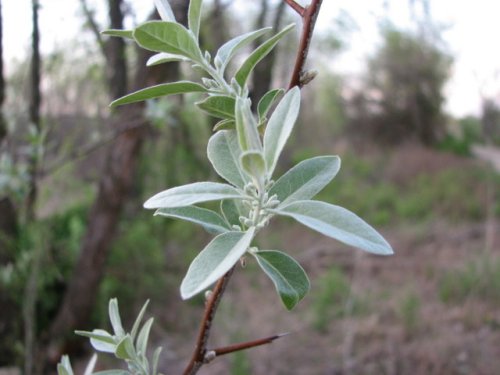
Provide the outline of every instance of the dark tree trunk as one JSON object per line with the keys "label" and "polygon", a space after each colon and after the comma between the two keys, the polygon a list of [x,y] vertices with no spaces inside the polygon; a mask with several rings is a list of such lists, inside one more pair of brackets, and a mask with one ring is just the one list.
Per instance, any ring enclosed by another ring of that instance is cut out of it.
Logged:
{"label": "dark tree trunk", "polygon": [[5,85],[3,63],[3,28],[2,7],[0,0],[0,147],[3,141],[7,134],[7,126],[4,115],[3,110],[3,106],[5,98]]}
{"label": "dark tree trunk", "polygon": [[[273,70],[276,60],[276,49],[273,49],[264,60],[261,61],[256,67],[253,73],[251,97],[252,99],[252,104],[255,109],[259,99],[270,89],[272,82],[273,74]],[[274,17],[272,24],[274,32],[278,31],[281,25],[285,7],[285,1],[281,1],[275,10]],[[256,22],[256,28],[260,28],[265,27],[266,21],[266,15],[268,14],[269,2],[268,0],[262,0],[261,6],[261,10]],[[255,49],[258,45],[256,43],[254,47]]]}
{"label": "dark tree trunk", "polygon": [[[40,82],[41,72],[40,41],[39,22],[38,18],[40,5],[38,0],[32,0],[32,22],[33,26],[32,37],[32,49],[31,72],[30,109],[29,107],[30,120],[30,124],[35,127],[38,136],[41,131],[40,115],[41,97]],[[38,161],[38,152],[33,149],[30,159],[29,166],[29,189],[26,204],[26,214],[29,221],[34,218],[34,213],[37,196]],[[33,148],[38,146],[32,145]]]}
{"label": "dark tree trunk", "polygon": [[[133,188],[138,159],[142,145],[148,133],[147,123],[143,115],[144,109],[143,104],[135,104],[121,108],[116,115],[114,122],[119,131],[120,124],[127,124],[127,129],[121,129],[120,134],[110,148],[109,153],[99,186],[97,197],[89,215],[88,226],[74,271],[61,305],[46,338],[49,342],[47,348],[48,362],[53,363],[59,360],[60,355],[68,350],[65,346],[67,338],[77,328],[89,329],[87,325],[104,272],[107,258],[114,238],[116,234],[121,212]],[[133,90],[175,78],[179,75],[177,64],[170,64],[147,69],[145,64],[151,53],[141,50],[138,53],[137,70],[135,74]],[[171,4],[179,21],[186,20],[188,2],[180,0]],[[123,51],[118,50],[114,51],[123,57]],[[114,94],[114,88],[109,91]]]}
{"label": "dark tree trunk", "polygon": [[[106,57],[108,73],[109,87],[110,95],[113,100],[126,94],[128,88],[127,79],[127,68],[125,52],[125,43],[124,39],[115,37],[109,39],[106,45]],[[110,28],[115,29],[123,29],[123,19],[124,17],[122,9],[123,5],[123,0],[109,0],[109,10]]]}

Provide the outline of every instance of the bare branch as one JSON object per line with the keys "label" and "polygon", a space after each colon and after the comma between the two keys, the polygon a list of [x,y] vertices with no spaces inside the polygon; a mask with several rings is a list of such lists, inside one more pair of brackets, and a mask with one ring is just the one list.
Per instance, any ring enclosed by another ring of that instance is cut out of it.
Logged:
{"label": "bare branch", "polygon": [[287,4],[294,10],[303,18],[306,11],[306,8],[305,8],[299,4],[294,0],[284,0],[286,4]]}
{"label": "bare branch", "polygon": [[208,339],[217,308],[232,274],[234,271],[235,267],[234,267],[229,271],[218,281],[207,302],[201,323],[197,340],[193,354],[191,359],[183,374],[184,375],[195,375],[197,372],[205,362],[205,355],[207,352],[207,345]]}
{"label": "bare branch", "polygon": [[288,335],[290,333],[283,333],[260,339],[241,343],[235,344],[228,346],[211,350],[209,352],[213,352],[216,357],[251,348],[268,344],[272,343],[276,340]]}
{"label": "bare branch", "polygon": [[84,13],[90,29],[94,35],[104,58],[106,58],[106,52],[105,43],[99,30],[99,27],[94,17],[94,13],[89,7],[86,0],[80,0],[81,7]]}
{"label": "bare branch", "polygon": [[[312,0],[311,4],[305,8],[304,14],[302,15],[303,23],[302,33],[294,69],[290,83],[288,88],[290,89],[296,86],[302,87],[305,83],[301,80],[304,75],[304,68],[307,58],[310,44],[315,26],[317,17],[321,8],[322,0]],[[294,0],[283,0],[293,7],[290,3],[290,1],[294,3]]]}

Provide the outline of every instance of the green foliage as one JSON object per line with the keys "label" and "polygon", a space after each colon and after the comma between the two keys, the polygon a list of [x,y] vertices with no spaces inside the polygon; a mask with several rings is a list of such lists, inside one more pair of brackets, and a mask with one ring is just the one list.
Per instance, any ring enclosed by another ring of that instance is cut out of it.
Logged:
{"label": "green foliage", "polygon": [[413,292],[407,292],[403,298],[400,302],[398,314],[402,321],[405,332],[407,336],[409,336],[415,333],[419,325],[420,315],[421,301],[418,295]]}
{"label": "green foliage", "polygon": [[481,299],[496,304],[500,304],[500,259],[489,256],[484,256],[469,262],[462,267],[449,271],[442,277],[439,287],[439,295],[441,300],[446,303],[456,303],[460,304],[469,299]]}
{"label": "green foliage", "polygon": [[[197,103],[198,107],[212,116],[222,119],[208,143],[207,154],[214,170],[229,183],[211,182],[196,182],[170,188],[151,197],[144,204],[144,208],[155,209],[157,215],[180,219],[198,224],[217,235],[193,260],[181,284],[180,291],[182,299],[188,299],[204,291],[231,270],[247,252],[253,255],[264,272],[271,278],[285,307],[291,310],[309,291],[309,280],[304,270],[294,259],[282,252],[274,250],[260,250],[251,246],[257,234],[276,215],[289,217],[327,236],[375,254],[393,254],[390,245],[370,226],[349,210],[323,202],[310,200],[334,178],[340,167],[340,158],[333,156],[324,156],[307,160],[294,167],[275,182],[273,173],[298,118],[301,96],[299,87],[291,88],[281,99],[266,121],[271,108],[284,89],[271,90],[261,98],[257,107],[258,114],[253,114],[247,81],[257,64],[274,49],[278,42],[292,30],[294,25],[289,25],[265,41],[247,56],[231,78],[225,70],[229,62],[242,48],[268,31],[264,29],[240,36],[223,45],[212,60],[210,53],[201,49],[198,41],[202,0],[190,0],[188,29],[176,21],[167,0],[155,0],[162,21],[149,21],[133,29],[133,38],[140,47],[160,53],[148,61],[150,65],[176,60],[188,61],[198,72],[202,72],[201,83],[184,81],[168,83],[144,89],[114,101],[113,106],[176,94],[195,92],[204,94],[205,98]],[[91,343],[97,351],[113,352],[116,357],[126,361],[130,372],[137,374],[151,374],[146,355],[146,344],[152,321],[147,321],[135,339],[135,331],[127,334],[121,324],[116,300],[111,299],[109,313],[115,334],[100,330],[79,333],[91,337]],[[220,200],[220,213],[209,204]],[[124,31],[123,36],[128,37],[129,33]]]}
{"label": "green foliage", "polygon": [[350,292],[349,282],[343,272],[337,267],[333,267],[324,275],[318,280],[317,292],[313,294],[312,309],[314,314],[313,319],[313,326],[319,331],[324,333],[327,329],[328,325],[331,320],[342,315],[344,310],[344,307]]}

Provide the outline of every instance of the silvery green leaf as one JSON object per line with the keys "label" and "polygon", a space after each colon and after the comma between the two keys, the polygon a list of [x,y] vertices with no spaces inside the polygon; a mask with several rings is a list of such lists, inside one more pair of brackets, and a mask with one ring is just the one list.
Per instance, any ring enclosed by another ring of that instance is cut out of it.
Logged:
{"label": "silvery green leaf", "polygon": [[175,24],[176,20],[174,14],[168,0],[155,0],[155,5],[158,12],[160,16],[163,21],[174,22]]}
{"label": "silvery green leaf", "polygon": [[160,21],[149,21],[137,27],[134,31],[134,38],[139,45],[145,49],[157,52],[163,52],[187,57],[196,62],[201,62],[203,58],[197,42],[194,38],[193,34],[188,31],[185,27],[177,23]]}
{"label": "silvery green leaf", "polygon": [[189,28],[194,35],[196,39],[198,39],[200,26],[201,13],[201,9],[203,0],[190,0],[188,15],[188,22]]}
{"label": "silvery green leaf", "polygon": [[133,341],[135,340],[139,327],[141,323],[146,310],[149,303],[149,301],[148,299],[142,307],[134,323],[130,334]]}
{"label": "silvery green leaf", "polygon": [[210,233],[217,234],[227,232],[231,229],[226,224],[223,218],[215,212],[211,210],[195,206],[186,206],[188,207],[166,208],[159,209],[154,213],[157,215],[184,220],[200,225]]}
{"label": "silvery green leaf", "polygon": [[84,371],[83,375],[92,375],[93,372],[98,358],[96,353],[94,353],[89,361],[86,366]]}
{"label": "silvery green leaf", "polygon": [[219,68],[223,73],[228,63],[231,59],[238,51],[270,30],[272,28],[267,27],[241,35],[230,40],[220,47],[218,51],[214,60],[218,62]]}
{"label": "silvery green leaf", "polygon": [[154,318],[149,318],[143,326],[139,333],[137,337],[136,344],[137,349],[141,354],[145,356],[146,354],[147,346],[149,338],[151,327],[154,321]]}
{"label": "silvery green leaf", "polygon": [[158,367],[159,360],[162,349],[162,347],[158,347],[155,351],[153,355],[153,370],[152,375],[157,375]]}
{"label": "silvery green leaf", "polygon": [[124,336],[125,332],[122,325],[121,320],[119,313],[118,302],[116,298],[112,298],[109,302],[108,309],[109,316],[113,329],[115,335],[119,337]]}
{"label": "silvery green leaf", "polygon": [[232,119],[226,119],[218,122],[214,125],[213,130],[214,132],[224,130],[235,130],[235,121]]}
{"label": "silvery green leaf", "polygon": [[240,225],[239,218],[243,214],[239,212],[239,210],[235,200],[225,200],[221,201],[221,211],[226,221],[230,226],[235,225]]}
{"label": "silvery green leaf", "polygon": [[63,355],[61,359],[60,363],[58,363],[57,368],[58,375],[74,375],[74,373],[68,356],[67,355]]}
{"label": "silvery green leaf", "polygon": [[280,297],[286,308],[290,310],[306,295],[310,288],[310,282],[305,272],[298,262],[288,255],[282,252],[271,250],[264,250],[252,253],[256,258],[260,266],[273,282]]}
{"label": "silvery green leaf", "polygon": [[222,95],[214,95],[208,97],[202,101],[197,102],[196,105],[201,109],[207,113],[215,117],[223,119],[234,119],[235,113],[235,100],[233,97]]}
{"label": "silvery green leaf", "polygon": [[197,83],[186,81],[181,81],[177,82],[157,85],[142,89],[122,97],[112,102],[109,106],[113,107],[143,101],[149,99],[157,98],[170,95],[194,92],[205,92],[207,91],[205,87]]}
{"label": "silvery green leaf", "polygon": [[182,299],[188,299],[206,289],[232,268],[245,253],[250,245],[256,229],[252,227],[247,232],[230,232],[222,234],[214,238],[200,253],[192,262],[182,282],[180,290]]}
{"label": "silvery green leaf", "polygon": [[160,52],[150,57],[147,61],[146,65],[149,66],[153,66],[158,65],[164,63],[172,62],[189,61],[186,57],[179,55],[172,54],[163,52]]}
{"label": "silvery green leaf", "polygon": [[301,162],[292,168],[279,178],[269,191],[269,196],[276,195],[282,206],[297,200],[307,200],[312,198],[324,188],[336,175],[340,168],[340,158],[337,156],[319,156]]}
{"label": "silvery green leaf", "polygon": [[148,209],[181,207],[188,206],[198,203],[217,200],[228,199],[242,199],[245,197],[235,188],[226,184],[211,182],[198,182],[168,189],[155,195],[149,199],[144,203],[144,207]]}
{"label": "silvery green leaf", "polygon": [[101,32],[101,34],[109,36],[126,38],[127,39],[132,39],[133,41],[133,30],[110,29],[109,29]]}
{"label": "silvery green leaf", "polygon": [[240,161],[243,169],[246,173],[254,178],[256,182],[262,182],[266,174],[266,163],[264,159],[263,155],[260,151],[256,151],[250,150],[252,151],[247,151],[243,153],[240,157]]}
{"label": "silvery green leaf", "polygon": [[288,216],[293,218],[304,225],[329,237],[336,239],[348,245],[359,248],[368,252],[381,255],[389,255],[394,253],[388,242],[374,229],[355,214],[341,207],[318,201],[304,200],[306,201],[296,201],[278,209],[273,211],[279,215]]}
{"label": "silvery green leaf", "polygon": [[117,358],[127,360],[132,360],[136,358],[136,354],[135,350],[131,336],[127,334],[127,335],[123,337],[116,347],[116,348],[114,353]]}
{"label": "silvery green leaf", "polygon": [[241,66],[236,73],[235,77],[238,84],[242,87],[244,86],[250,74],[258,63],[274,48],[281,38],[282,38],[295,27],[295,24],[290,24],[274,36],[266,41],[262,44],[255,50],[251,54],[245,61]]}
{"label": "silvery green leaf", "polygon": [[259,101],[257,108],[257,112],[259,116],[259,120],[262,121],[264,120],[273,104],[279,96],[280,96],[284,93],[284,89],[274,89],[269,91],[265,94],[262,97]]}
{"label": "silvery green leaf", "polygon": [[256,150],[261,150],[262,148],[260,137],[258,131],[257,124],[251,110],[251,104],[250,100],[238,96],[236,100],[235,115],[236,113],[236,128],[241,151]]}
{"label": "silvery green leaf", "polygon": [[269,175],[272,176],[278,159],[290,135],[298,116],[300,107],[300,90],[298,87],[294,87],[286,93],[272,114],[267,125],[264,137],[264,154],[268,169]]}
{"label": "silvery green leaf", "polygon": [[209,140],[207,148],[207,156],[216,172],[223,178],[230,183],[242,189],[249,180],[248,178],[239,166],[239,162],[241,151],[238,142],[236,131],[232,130],[225,130],[215,133]]}
{"label": "silvery green leaf", "polygon": [[76,335],[84,336],[90,338],[90,343],[94,349],[101,352],[114,353],[116,348],[116,344],[115,339],[111,334],[104,330],[99,329],[95,329],[91,332],[83,331],[75,331]]}

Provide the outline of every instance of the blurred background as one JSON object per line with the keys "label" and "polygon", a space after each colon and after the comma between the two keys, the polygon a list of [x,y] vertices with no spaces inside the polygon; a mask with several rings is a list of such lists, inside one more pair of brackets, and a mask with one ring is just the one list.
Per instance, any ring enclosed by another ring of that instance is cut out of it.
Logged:
{"label": "blurred background", "polygon": [[[324,1],[308,64],[320,75],[303,89],[302,114],[281,162],[282,171],[303,159],[325,153],[342,156],[342,169],[320,198],[352,210],[384,234],[396,252],[392,257],[374,257],[312,233],[290,221],[276,220],[257,240],[261,248],[285,250],[297,258],[311,277],[312,290],[293,312],[285,312],[269,281],[252,262],[236,272],[216,318],[211,344],[217,347],[288,331],[292,334],[268,346],[221,358],[201,370],[205,374],[261,375],[296,374],[496,374],[500,365],[500,56],[498,45],[500,4],[484,0],[471,3],[444,0]],[[218,180],[204,153],[214,122],[195,107],[196,96],[164,99],[110,111],[110,100],[147,85],[184,78],[197,79],[190,68],[176,63],[144,69],[148,55],[128,42],[99,35],[106,28],[130,28],[154,15],[153,1],[125,0],[1,0],[0,157],[0,374],[28,374],[53,373],[61,355],[68,352],[79,373],[90,356],[88,341],[73,334],[74,329],[108,328],[107,300],[117,296],[125,325],[129,327],[145,300],[151,299],[148,314],[155,317],[152,343],[163,346],[162,373],[180,373],[190,353],[203,309],[202,297],[182,302],[177,289],[189,263],[211,236],[190,224],[154,217],[141,207],[146,197],[172,186],[202,180]],[[202,46],[211,52],[232,36],[267,25],[278,28],[300,19],[281,1],[206,0],[201,34]],[[300,29],[259,65],[251,81],[252,98],[258,98],[271,87],[287,87]],[[179,21],[185,20],[188,1],[170,0]],[[109,368],[113,362],[100,355],[98,369]]]}

